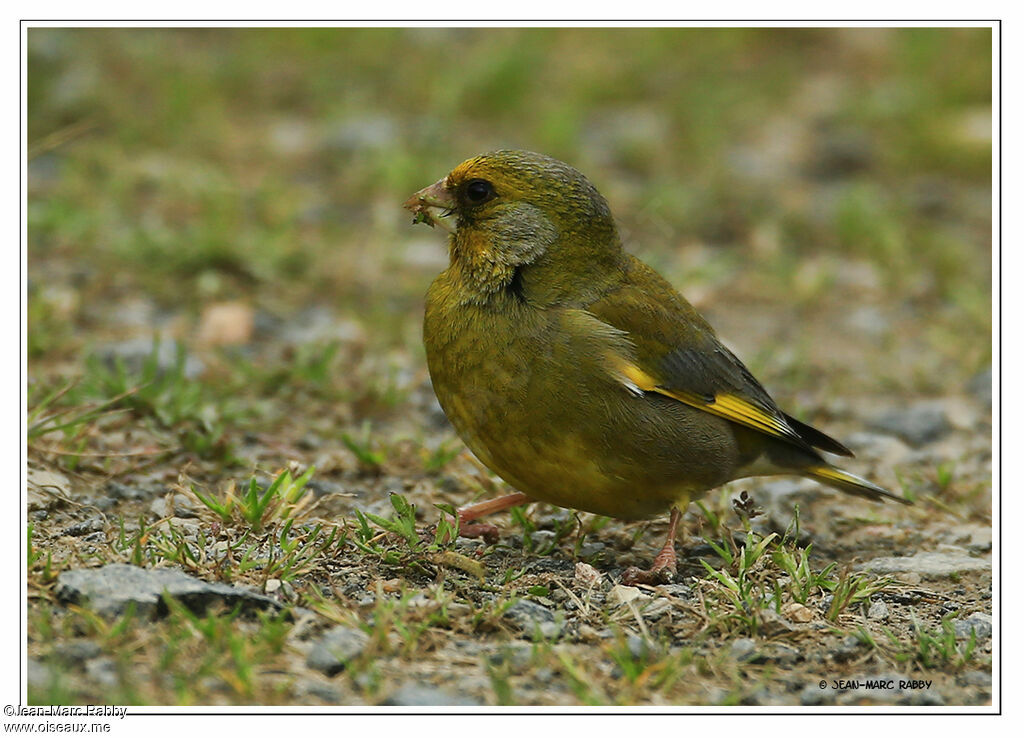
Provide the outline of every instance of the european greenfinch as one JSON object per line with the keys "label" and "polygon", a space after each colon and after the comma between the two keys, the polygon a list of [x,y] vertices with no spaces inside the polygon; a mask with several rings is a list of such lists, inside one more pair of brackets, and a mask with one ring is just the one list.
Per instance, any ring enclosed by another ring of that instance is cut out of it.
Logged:
{"label": "european greenfinch", "polygon": [[650,571],[628,570],[625,579],[635,582],[669,580],[676,571],[675,532],[682,511],[694,500],[726,482],[757,475],[799,474],[856,496],[907,502],[885,489],[828,463],[819,452],[853,456],[843,444],[784,413],[696,310],[656,271],[624,251],[607,201],[581,173],[559,160],[527,151],[501,150],[471,158],[405,202],[415,220],[448,229],[449,266],[432,283],[427,294],[423,334],[430,377],[442,409],[472,453],[519,492],[461,509],[459,523],[466,527],[480,516],[533,500],[627,520],[648,518],[671,510],[668,536]]}

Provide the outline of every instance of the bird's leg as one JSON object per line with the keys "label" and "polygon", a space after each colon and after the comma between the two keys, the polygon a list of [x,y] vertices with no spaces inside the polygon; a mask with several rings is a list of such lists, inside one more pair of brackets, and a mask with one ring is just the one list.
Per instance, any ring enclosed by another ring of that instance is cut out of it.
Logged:
{"label": "bird's leg", "polygon": [[458,510],[459,528],[459,535],[471,538],[478,537],[490,541],[496,541],[498,537],[498,530],[496,526],[484,523],[475,524],[471,522],[486,515],[503,511],[511,507],[529,502],[530,498],[521,493],[514,493],[464,507]]}
{"label": "bird's leg", "polygon": [[627,585],[644,584],[657,584],[669,582],[673,579],[677,569],[676,563],[675,542],[676,530],[681,517],[681,513],[678,507],[673,507],[670,516],[669,530],[664,545],[655,557],[649,570],[642,570],[637,567],[629,567],[623,574],[622,582]]}

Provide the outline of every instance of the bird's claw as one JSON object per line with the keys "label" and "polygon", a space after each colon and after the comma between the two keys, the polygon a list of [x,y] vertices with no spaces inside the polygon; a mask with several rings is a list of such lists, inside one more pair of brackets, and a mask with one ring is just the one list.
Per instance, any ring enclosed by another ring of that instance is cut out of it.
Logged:
{"label": "bird's claw", "polygon": [[622,576],[622,584],[629,586],[634,586],[640,584],[650,585],[667,584],[672,583],[676,575],[675,567],[662,567],[654,566],[650,569],[646,570],[631,566],[625,570]]}

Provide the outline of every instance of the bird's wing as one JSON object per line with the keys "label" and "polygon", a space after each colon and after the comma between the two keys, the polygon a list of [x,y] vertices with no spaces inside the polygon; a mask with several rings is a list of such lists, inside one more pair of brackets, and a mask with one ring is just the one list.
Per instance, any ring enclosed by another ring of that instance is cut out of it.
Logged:
{"label": "bird's wing", "polygon": [[767,392],[737,357],[717,339],[713,330],[687,301],[659,275],[641,262],[630,258],[623,281],[585,308],[598,321],[612,328],[633,347],[633,352],[617,351],[610,354],[614,372],[626,379],[627,388],[663,394],[686,404],[804,448],[815,447],[835,454],[853,456],[846,447],[823,433],[792,418],[780,410]]}

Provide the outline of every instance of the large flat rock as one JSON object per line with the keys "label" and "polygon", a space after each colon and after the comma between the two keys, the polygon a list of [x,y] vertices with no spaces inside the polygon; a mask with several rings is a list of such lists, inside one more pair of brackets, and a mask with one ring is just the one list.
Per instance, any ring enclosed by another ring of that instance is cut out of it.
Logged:
{"label": "large flat rock", "polygon": [[957,573],[992,569],[990,559],[970,556],[965,552],[937,551],[939,552],[919,552],[911,556],[875,558],[862,564],[856,568],[880,574],[915,572],[924,577],[948,577]]}
{"label": "large flat rock", "polygon": [[165,592],[179,601],[191,611],[201,613],[213,606],[232,608],[240,605],[242,611],[277,610],[282,607],[276,600],[248,589],[221,583],[212,583],[201,580],[174,569],[148,569],[125,564],[109,564],[99,569],[81,569],[62,572],[58,578],[56,592],[60,599],[85,605],[108,618],[122,615],[133,602],[136,614],[145,617],[159,617],[166,614],[167,609],[162,597]]}

